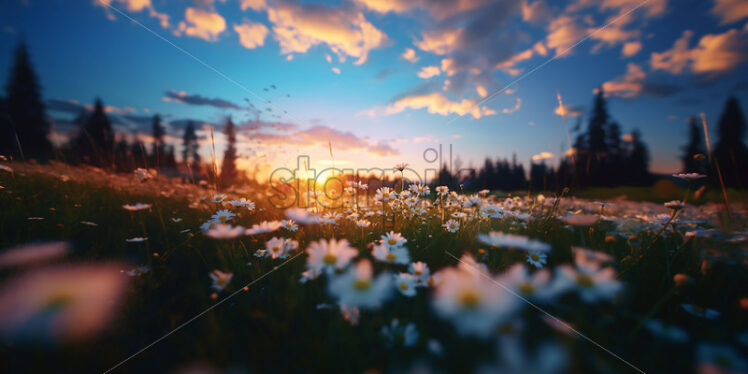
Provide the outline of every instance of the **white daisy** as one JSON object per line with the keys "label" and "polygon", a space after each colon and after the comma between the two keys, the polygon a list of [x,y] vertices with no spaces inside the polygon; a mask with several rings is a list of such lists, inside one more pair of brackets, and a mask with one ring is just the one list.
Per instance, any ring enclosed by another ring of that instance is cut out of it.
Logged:
{"label": "white daisy", "polygon": [[542,268],[547,262],[547,254],[542,252],[534,251],[529,251],[527,255],[527,262],[537,268]]}
{"label": "white daisy", "polygon": [[552,249],[549,244],[533,239],[524,236],[512,234],[506,234],[499,232],[491,231],[488,235],[484,234],[478,234],[478,240],[483,243],[491,246],[498,247],[516,248],[528,251],[543,252],[548,252]]}
{"label": "white daisy", "polygon": [[294,240],[283,238],[273,237],[265,243],[265,247],[267,252],[273,259],[278,258],[284,259],[287,258],[290,252],[296,250],[298,247],[298,242]]}
{"label": "white daisy", "polygon": [[453,219],[451,219],[442,225],[442,226],[445,230],[451,233],[456,233],[459,229],[459,222]]}
{"label": "white daisy", "polygon": [[393,231],[391,231],[381,236],[381,243],[388,247],[396,247],[403,246],[408,241],[400,233],[396,233]]}
{"label": "white daisy", "polygon": [[424,262],[418,261],[420,262],[414,262],[410,264],[409,268],[409,272],[415,276],[418,281],[418,285],[423,287],[427,286],[429,281],[431,278],[430,270],[427,264]]}
{"label": "white daisy", "polygon": [[121,206],[125,209],[129,211],[137,211],[141,210],[150,209],[152,205],[150,204],[141,203],[137,203],[135,204],[128,204]]}
{"label": "white daisy", "polygon": [[293,220],[289,219],[290,220],[283,220],[281,221],[282,227],[289,231],[294,232],[296,232],[298,230],[298,226]]}
{"label": "white daisy", "polygon": [[212,218],[210,219],[217,223],[225,223],[236,217],[236,216],[237,215],[229,210],[224,209],[218,211],[210,217]]}
{"label": "white daisy", "polygon": [[387,273],[381,273],[374,279],[372,265],[366,258],[357,263],[355,267],[351,267],[344,273],[338,276],[334,276],[329,283],[328,292],[334,297],[338,299],[339,303],[348,307],[354,307],[366,309],[373,309],[379,306],[391,296],[391,275]]}
{"label": "white daisy", "polygon": [[209,274],[212,281],[211,289],[212,288],[217,291],[221,291],[224,290],[231,280],[233,276],[233,273],[225,273],[219,270],[215,270]]}
{"label": "white daisy", "polygon": [[322,239],[318,241],[312,242],[306,250],[307,254],[307,268],[313,270],[318,273],[324,271],[328,274],[332,274],[336,270],[340,270],[346,267],[354,257],[358,256],[358,250],[350,246],[348,241],[344,239],[339,240],[333,239],[328,240]]}
{"label": "white daisy", "polygon": [[388,347],[393,347],[400,344],[405,347],[409,347],[413,346],[418,342],[419,334],[414,323],[410,323],[404,326],[400,326],[398,319],[393,319],[389,326],[386,325],[382,327],[381,334],[386,338]]}
{"label": "white daisy", "polygon": [[372,254],[375,259],[379,261],[390,263],[401,264],[408,264],[410,260],[409,254],[407,248],[403,246],[389,247],[383,244],[373,245]]}
{"label": "white daisy", "polygon": [[613,298],[622,290],[623,286],[619,281],[615,279],[616,273],[612,267],[601,267],[600,262],[588,260],[586,256],[579,252],[575,255],[576,268],[567,265],[563,265],[557,268],[557,276],[553,286],[557,292],[561,292],[567,290],[574,290],[584,302],[590,303],[605,299],[609,300]]}
{"label": "white daisy", "polygon": [[250,228],[245,231],[245,235],[255,235],[272,232],[278,230],[283,224],[279,221],[264,221],[258,224],[255,224]]}
{"label": "white daisy", "polygon": [[402,294],[408,297],[412,297],[416,295],[416,287],[418,282],[418,278],[413,275],[409,273],[400,273],[394,275],[395,288]]}
{"label": "white daisy", "polygon": [[240,226],[233,227],[232,225],[228,224],[221,223],[217,223],[212,227],[210,228],[204,233],[208,236],[215,239],[233,239],[240,236],[244,233],[244,227]]}

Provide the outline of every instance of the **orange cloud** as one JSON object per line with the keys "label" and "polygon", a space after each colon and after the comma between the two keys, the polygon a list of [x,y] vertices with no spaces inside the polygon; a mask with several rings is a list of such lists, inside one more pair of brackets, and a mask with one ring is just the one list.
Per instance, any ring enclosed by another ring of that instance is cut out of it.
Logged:
{"label": "orange cloud", "polygon": [[640,51],[642,47],[642,43],[638,41],[632,41],[624,44],[622,48],[622,55],[625,57],[630,57],[635,55]]}
{"label": "orange cloud", "polygon": [[426,79],[440,75],[441,72],[438,66],[427,66],[422,68],[420,72],[417,74],[419,78]]}
{"label": "orange cloud", "polygon": [[549,32],[546,38],[546,46],[550,49],[555,49],[556,56],[558,56],[563,52],[581,39],[586,36],[586,29],[578,25],[573,17],[566,15],[562,15],[552,21],[549,28]]}
{"label": "orange cloud", "polygon": [[380,47],[387,41],[387,36],[366,20],[361,12],[350,8],[333,8],[318,4],[298,4],[281,2],[274,8],[268,8],[268,18],[273,25],[274,37],[279,42],[282,54],[299,53],[306,53],[313,45],[326,44],[342,61],[347,55],[358,59],[354,64],[361,64],[366,61],[370,50]]}
{"label": "orange cloud", "polygon": [[414,42],[416,46],[423,51],[433,53],[439,55],[444,55],[449,53],[455,49],[461,36],[463,29],[447,29],[424,33],[422,36],[422,40]]}
{"label": "orange cloud", "polygon": [[226,21],[220,14],[207,10],[188,7],[185,12],[185,21],[180,22],[175,33],[178,36],[183,34],[203,39],[207,41],[216,41],[220,33],[226,30]]}
{"label": "orange cloud", "polygon": [[613,96],[624,98],[633,98],[643,94],[659,97],[670,95],[679,91],[681,87],[668,84],[657,83],[651,82],[647,80],[647,75],[641,66],[630,62],[627,66],[627,71],[625,75],[614,80],[603,83],[602,88],[605,93],[606,97]]}
{"label": "orange cloud", "polygon": [[538,161],[546,159],[554,158],[555,157],[553,153],[547,152],[542,152],[538,154],[532,156],[532,161]]}
{"label": "orange cloud", "polygon": [[505,114],[510,114],[520,109],[521,107],[521,98],[516,98],[516,102],[513,108],[505,108],[501,111]]}
{"label": "orange cloud", "polygon": [[154,8],[150,0],[94,0],[94,4],[105,8],[108,19],[113,19],[116,17],[109,11],[109,5],[114,6],[114,2],[124,5],[127,11],[138,13],[147,10],[150,17],[157,18],[162,28],[169,28],[169,16],[166,14],[157,12]]}
{"label": "orange cloud", "polygon": [[246,21],[240,25],[234,25],[235,32],[239,35],[240,44],[247,49],[253,49],[264,45],[264,41],[269,31],[267,27],[260,23],[253,23],[250,21]]}
{"label": "orange cloud", "polygon": [[484,116],[497,114],[494,110],[476,105],[477,104],[474,100],[464,99],[459,102],[455,102],[451,101],[439,92],[429,94],[405,97],[393,103],[386,108],[386,115],[399,113],[407,109],[426,109],[428,113],[446,116],[453,113],[460,115],[470,114],[473,118],[478,119]]}
{"label": "orange cloud", "polygon": [[251,9],[255,11],[261,11],[267,8],[267,5],[266,0],[241,0],[240,3],[240,9],[244,11],[244,10]]}
{"label": "orange cloud", "polygon": [[419,59],[420,58],[416,56],[416,53],[414,49],[410,48],[406,48],[404,52],[401,54],[401,58],[402,58],[412,63],[414,63],[418,61]]}
{"label": "orange cloud", "polygon": [[721,18],[721,25],[724,25],[736,22],[748,17],[748,3],[744,0],[715,0],[715,5],[711,12]]}

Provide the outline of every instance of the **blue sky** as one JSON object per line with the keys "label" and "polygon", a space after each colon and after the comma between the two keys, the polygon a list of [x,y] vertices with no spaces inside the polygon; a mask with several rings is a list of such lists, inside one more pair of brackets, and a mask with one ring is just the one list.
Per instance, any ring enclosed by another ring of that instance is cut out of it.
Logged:
{"label": "blue sky", "polygon": [[[390,167],[404,161],[420,170],[429,165],[421,158],[425,148],[451,145],[464,164],[480,165],[485,156],[511,158],[514,153],[523,164],[542,151],[554,154],[553,164],[568,146],[556,94],[560,93],[569,112],[581,111],[584,126],[595,88],[605,85],[612,117],[628,132],[638,127],[651,151],[653,171],[668,172],[678,169],[680,148],[686,141],[685,117],[703,112],[714,127],[728,93],[738,96],[744,109],[748,100],[748,3],[735,0],[647,0],[574,0],[570,1],[518,0],[464,0],[449,2],[426,0],[277,1],[269,0],[111,0],[11,0],[0,3],[0,75],[9,70],[13,48],[22,36],[27,42],[48,101],[61,133],[76,109],[101,97],[118,120],[120,132],[132,134],[132,127],[147,128],[147,118],[157,112],[170,122],[170,135],[179,139],[184,118],[219,126],[228,114],[244,127],[240,138],[241,168],[294,166],[296,154],[309,154],[314,167],[327,167],[331,142],[338,167]],[[508,87],[507,91],[481,104],[482,96]],[[574,116],[566,118],[571,129],[578,119]],[[175,45],[221,73],[204,66]],[[219,155],[223,144],[219,134],[216,145]],[[585,41],[562,55],[571,46],[587,36]]]}

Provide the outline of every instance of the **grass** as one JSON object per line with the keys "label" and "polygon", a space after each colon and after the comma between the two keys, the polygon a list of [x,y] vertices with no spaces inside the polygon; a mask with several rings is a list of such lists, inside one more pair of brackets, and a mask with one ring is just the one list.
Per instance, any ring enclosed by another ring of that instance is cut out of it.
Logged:
{"label": "grass", "polygon": [[[634,372],[630,367],[581,338],[554,330],[535,309],[527,308],[488,341],[459,335],[450,322],[434,314],[429,291],[420,290],[415,298],[396,297],[378,310],[361,312],[359,325],[351,326],[342,316],[326,291],[325,278],[303,284],[298,281],[306,263],[304,254],[282,266],[283,261],[252,256],[271,236],[286,236],[298,240],[300,251],[319,238],[346,238],[369,259],[367,245],[387,230],[375,220],[362,239],[361,230],[352,224],[307,226],[292,234],[283,231],[221,242],[202,235],[198,228],[218,207],[209,201],[212,191],[160,178],[142,184],[131,176],[112,176],[92,169],[14,164],[15,173],[0,173],[0,248],[36,241],[65,239],[76,249],[62,262],[88,262],[125,261],[128,269],[146,264],[152,270],[132,279],[124,304],[106,331],[87,342],[20,344],[7,337],[0,337],[0,372],[104,372],[244,285],[267,275],[252,286],[122,365],[114,372],[170,372],[199,361],[219,368],[255,372],[361,372],[373,369],[387,372],[408,369],[419,362],[449,372],[469,372],[496,358],[496,345],[518,336],[529,350],[551,340],[568,352],[567,372]],[[667,230],[665,238],[645,229],[628,238],[614,234],[615,225],[605,222],[569,230],[544,207],[535,212],[543,216],[524,225],[514,220],[482,220],[465,223],[457,234],[444,232],[439,215],[430,216],[423,225],[418,220],[397,217],[390,228],[406,236],[412,261],[426,261],[433,272],[457,263],[446,251],[458,257],[469,252],[496,274],[525,259],[516,251],[487,248],[475,240],[477,234],[495,230],[537,237],[553,246],[548,267],[572,262],[571,246],[583,246],[612,255],[626,290],[612,303],[585,304],[570,294],[547,308],[549,312],[644,371],[682,373],[694,370],[698,346],[704,342],[735,343],[734,331],[746,331],[746,312],[739,304],[748,294],[744,257],[737,244],[703,238],[684,240],[680,232]],[[240,211],[237,222],[245,226],[282,217],[283,212],[269,205],[264,191],[234,191],[258,203],[254,213]],[[420,339],[414,347],[390,346],[379,331],[393,319],[416,324]],[[643,328],[649,317],[679,326],[689,332],[689,341],[674,343]],[[645,189],[587,190],[582,196],[598,199],[625,194],[634,200],[649,195]],[[234,273],[229,287],[213,299],[208,274],[215,269]],[[718,320],[705,320],[685,313],[680,306],[685,303],[707,306],[723,313]],[[695,282],[687,287],[677,287],[671,278],[674,273],[687,273]],[[150,210],[128,212],[121,205],[139,202],[153,204]],[[375,263],[375,271],[405,271],[404,267]],[[18,274],[21,270],[0,270],[0,283]],[[140,236],[149,238],[143,243],[127,243],[125,239]],[[431,339],[440,343],[442,354],[429,348]],[[81,221],[96,222],[96,227],[84,225]],[[45,217],[38,221],[27,217]]]}

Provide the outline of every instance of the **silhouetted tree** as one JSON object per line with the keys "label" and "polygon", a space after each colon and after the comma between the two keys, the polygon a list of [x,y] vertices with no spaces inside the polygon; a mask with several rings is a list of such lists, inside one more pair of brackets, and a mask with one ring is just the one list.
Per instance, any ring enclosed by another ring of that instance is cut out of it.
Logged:
{"label": "silhouetted tree", "polygon": [[[36,74],[33,69],[25,43],[21,42],[16,49],[13,64],[6,87],[5,120],[0,123],[0,152],[15,155],[22,155],[29,158],[47,159],[52,153],[52,145],[48,138],[50,130],[50,124],[45,115],[41,94],[41,88]],[[20,143],[20,150],[17,144]]]}
{"label": "silhouetted tree", "polygon": [[79,156],[83,162],[98,166],[108,166],[112,164],[114,153],[114,132],[110,121],[105,112],[103,103],[100,99],[96,99],[93,113],[87,119],[83,127],[74,141],[73,147],[75,154]]}
{"label": "silhouetted tree", "polygon": [[682,161],[683,161],[683,172],[688,173],[698,173],[703,174],[707,172],[706,164],[704,159],[706,154],[704,144],[701,135],[701,129],[695,117],[688,117],[687,121],[689,130],[689,140],[687,145],[683,147],[684,153]]}
{"label": "silhouetted tree", "polygon": [[638,130],[634,130],[631,135],[631,150],[625,160],[626,168],[624,171],[627,178],[626,184],[633,185],[647,185],[652,182],[652,178],[649,172],[649,162],[650,158],[648,149],[641,139],[641,136]]}
{"label": "silhouetted tree", "polygon": [[223,161],[222,162],[220,178],[223,186],[228,186],[232,184],[236,181],[237,177],[236,161],[237,159],[237,150],[235,146],[236,141],[235,126],[230,116],[224,128],[224,133],[227,138],[227,147],[224,153]]}
{"label": "silhouetted tree", "polygon": [[[745,171],[748,170],[748,150],[744,142],[746,127],[745,119],[741,110],[738,100],[734,97],[730,97],[727,101],[723,112],[720,117],[718,124],[718,140],[714,149],[713,154],[714,159],[719,165],[725,185],[733,187],[748,187],[748,178]],[[716,171],[710,174],[716,175]]]}
{"label": "silhouetted tree", "polygon": [[152,127],[153,143],[152,148],[151,163],[154,167],[158,169],[165,165],[163,159],[165,151],[164,138],[165,133],[165,129],[162,124],[160,116],[157,113],[153,118],[152,123]]}

